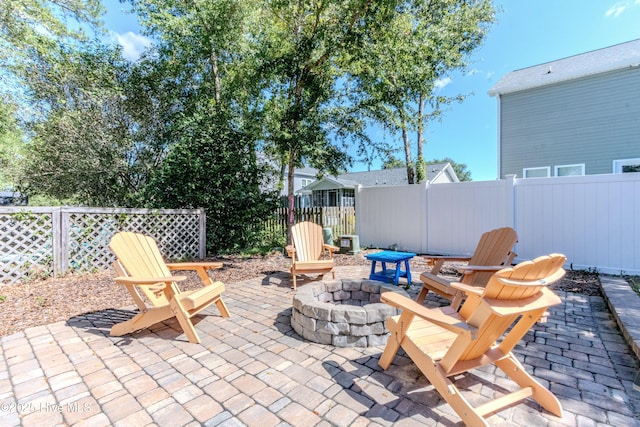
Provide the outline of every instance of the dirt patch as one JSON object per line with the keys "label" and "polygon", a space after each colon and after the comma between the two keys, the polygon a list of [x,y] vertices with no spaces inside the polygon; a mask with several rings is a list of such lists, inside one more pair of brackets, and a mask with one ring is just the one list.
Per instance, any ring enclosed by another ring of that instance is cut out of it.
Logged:
{"label": "dirt patch", "polygon": [[[93,274],[71,274],[64,277],[32,281],[8,285],[0,285],[0,336],[11,334],[33,326],[43,325],[68,319],[79,314],[110,308],[119,308],[134,305],[125,287],[114,283],[113,278],[115,274],[111,271],[103,271]],[[255,256],[250,258],[236,257],[221,257],[214,260],[223,262],[223,268],[212,272],[213,279],[230,284],[254,278],[281,272],[288,272],[290,260],[281,254],[273,254],[266,256]],[[600,284],[597,274],[579,271],[568,271],[564,279],[553,286],[554,289],[591,295],[601,295]],[[377,250],[368,250],[355,255],[336,254],[336,265],[342,266],[357,265],[371,265],[364,255]],[[414,273],[429,270],[426,260],[416,256],[411,262],[411,268]],[[199,287],[199,280],[195,274],[187,274],[189,279],[181,284],[182,290]],[[455,274],[454,268],[445,266],[442,273]]]}

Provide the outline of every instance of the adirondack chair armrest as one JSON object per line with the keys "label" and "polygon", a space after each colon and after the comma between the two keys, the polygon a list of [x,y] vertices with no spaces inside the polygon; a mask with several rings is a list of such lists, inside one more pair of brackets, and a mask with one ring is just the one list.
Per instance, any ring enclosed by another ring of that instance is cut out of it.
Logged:
{"label": "adirondack chair armrest", "polygon": [[505,278],[497,278],[501,282],[513,286],[529,287],[532,286],[547,286],[554,283],[559,280],[563,278],[566,273],[564,269],[560,269],[551,276],[550,276],[545,279],[530,281],[520,280],[516,280]]}
{"label": "adirondack chair armrest", "polygon": [[287,245],[285,248],[289,257],[293,258],[294,254],[295,256],[296,251],[295,247],[292,245]]}
{"label": "adirondack chair armrest", "polygon": [[450,285],[453,289],[459,290],[469,295],[473,294],[474,295],[481,296],[484,290],[484,288],[480,287],[476,287],[465,284],[458,282],[451,282]]}
{"label": "adirondack chair armrest", "polygon": [[196,270],[202,268],[206,270],[213,269],[219,269],[223,267],[223,262],[180,262],[178,263],[166,263],[167,267],[172,271],[180,270],[184,271],[185,270]]}
{"label": "adirondack chair armrest", "polygon": [[465,275],[469,275],[473,274],[477,272],[496,272],[505,268],[509,267],[504,265],[496,266],[481,266],[467,265],[465,266],[461,266],[456,268],[458,272],[459,272]]}
{"label": "adirondack chair armrest", "polygon": [[170,283],[175,282],[180,282],[185,280],[188,278],[185,276],[179,276],[157,277],[137,277],[117,277],[113,280],[118,284],[129,285],[136,285],[140,286],[145,285],[153,285]]}
{"label": "adirondack chair armrest", "polygon": [[465,261],[468,262],[471,258],[471,256],[463,255],[422,255],[422,258],[426,260],[428,265],[432,267],[429,273],[433,275],[438,275],[441,269],[445,262]]}
{"label": "adirondack chair armrest", "polygon": [[422,258],[426,260],[430,265],[439,260],[448,261],[467,261],[471,259],[471,256],[467,255],[421,255]]}
{"label": "adirondack chair armrest", "polygon": [[450,331],[460,335],[466,335],[473,340],[477,337],[478,329],[467,324],[463,318],[454,310],[449,307],[430,309],[408,298],[393,292],[384,292],[381,296],[381,301],[394,307],[411,312],[411,313]]}
{"label": "adirondack chair armrest", "polygon": [[327,244],[323,244],[323,248],[324,250],[328,250],[330,253],[331,254],[340,250],[340,248],[332,245]]}

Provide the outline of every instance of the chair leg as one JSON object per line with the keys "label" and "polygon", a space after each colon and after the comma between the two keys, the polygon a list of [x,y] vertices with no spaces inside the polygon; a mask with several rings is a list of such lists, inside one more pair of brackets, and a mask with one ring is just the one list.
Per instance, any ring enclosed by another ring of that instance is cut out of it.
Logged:
{"label": "chair leg", "polygon": [[456,311],[460,308],[463,298],[464,295],[462,291],[457,291],[451,300],[451,307]]}
{"label": "chair leg", "polygon": [[495,362],[495,365],[499,368],[510,378],[522,388],[530,387],[533,391],[531,398],[535,400],[544,408],[551,413],[559,417],[563,417],[563,412],[562,407],[558,399],[552,393],[525,371],[524,367],[521,364],[511,353],[508,357]]}
{"label": "chair leg", "polygon": [[416,302],[423,304],[425,300],[429,290],[423,285],[421,290],[416,299]]}
{"label": "chair leg", "polygon": [[113,325],[110,330],[110,336],[122,336],[148,327],[173,317],[172,309],[168,306],[163,306],[161,307],[153,307],[137,314],[132,318],[124,322]]}
{"label": "chair leg", "polygon": [[393,334],[388,338],[387,343],[383,352],[379,360],[378,364],[381,368],[385,370],[389,367],[396,355],[400,347],[400,343],[396,340]]}
{"label": "chair leg", "polygon": [[489,425],[482,415],[472,406],[460,392],[460,391],[446,375],[439,363],[432,360],[417,346],[410,340],[406,340],[402,347],[427,379],[435,388],[441,396],[454,410],[466,425],[475,427],[479,426],[488,427]]}
{"label": "chair leg", "polygon": [[215,303],[222,317],[230,317],[230,313],[226,305],[222,299],[223,298],[218,298]]}
{"label": "chair leg", "polygon": [[402,331],[398,323],[406,322],[403,324],[409,324],[413,314],[405,310],[400,316],[396,317],[396,316],[388,318],[386,322],[387,329],[389,329],[390,333],[387,343],[378,363],[380,367],[386,370],[390,365],[395,357],[400,347],[405,336],[406,331]]}
{"label": "chair leg", "polygon": [[172,299],[171,303],[172,310],[175,316],[183,330],[189,342],[197,344],[200,343],[199,337],[189,317],[188,313],[186,313],[175,299]]}
{"label": "chair leg", "polygon": [[[483,416],[479,414],[476,410],[462,395],[457,387],[450,382],[450,380],[446,379],[448,386],[444,388],[436,386],[436,388],[440,394],[445,400],[454,410],[467,426],[484,426],[489,427],[489,424]],[[432,378],[428,378],[431,383],[433,384]]]}

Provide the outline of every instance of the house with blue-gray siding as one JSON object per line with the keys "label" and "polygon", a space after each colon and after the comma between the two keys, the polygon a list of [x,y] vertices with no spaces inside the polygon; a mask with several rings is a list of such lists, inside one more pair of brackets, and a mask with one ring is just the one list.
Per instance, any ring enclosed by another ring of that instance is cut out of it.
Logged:
{"label": "house with blue-gray siding", "polygon": [[640,39],[518,70],[508,73],[490,89],[489,95],[496,97],[498,104],[498,179],[513,174],[524,178],[537,177],[631,172],[640,171]]}

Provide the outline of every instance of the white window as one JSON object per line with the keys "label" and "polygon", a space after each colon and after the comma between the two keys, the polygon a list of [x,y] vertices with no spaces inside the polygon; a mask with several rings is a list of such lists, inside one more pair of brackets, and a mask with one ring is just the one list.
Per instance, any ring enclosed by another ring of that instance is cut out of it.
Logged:
{"label": "white window", "polygon": [[312,183],[313,181],[313,179],[303,178],[301,180],[302,187],[304,187]]}
{"label": "white window", "polygon": [[526,178],[550,177],[550,167],[537,167],[535,168],[524,168],[523,171],[523,177]]}
{"label": "white window", "polygon": [[613,173],[623,173],[636,172],[640,172],[640,158],[631,159],[613,160]]}
{"label": "white window", "polygon": [[342,206],[345,207],[354,207],[355,205],[355,198],[353,197],[349,197],[343,196],[342,199]]}
{"label": "white window", "polygon": [[585,175],[585,164],[574,164],[572,165],[565,165],[555,166],[555,176],[578,176]]}

